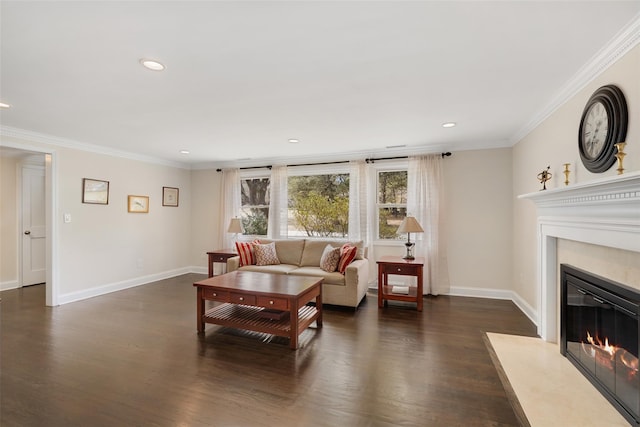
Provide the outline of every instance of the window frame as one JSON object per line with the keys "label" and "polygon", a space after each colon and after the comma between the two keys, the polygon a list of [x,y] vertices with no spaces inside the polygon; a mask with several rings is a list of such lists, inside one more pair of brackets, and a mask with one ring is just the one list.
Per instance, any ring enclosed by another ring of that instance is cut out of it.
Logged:
{"label": "window frame", "polygon": [[[242,181],[250,179],[269,179],[269,187],[271,184],[271,173],[270,169],[266,170],[260,169],[252,169],[250,170],[240,170],[239,176],[240,180],[240,194],[242,193]],[[238,216],[242,219],[242,212],[244,208],[253,208],[262,209],[266,208],[269,216],[270,214],[270,205],[242,205],[242,196],[240,195],[240,204],[239,209]],[[267,234],[263,235],[242,233],[241,236],[252,238],[265,238],[268,234],[268,215],[267,218]]]}
{"label": "window frame", "polygon": [[390,245],[402,245],[404,241],[402,236],[396,239],[380,238],[380,209],[388,207],[404,207],[407,211],[407,204],[380,204],[379,199],[379,174],[382,172],[399,172],[404,171],[408,173],[408,159],[399,159],[401,160],[387,161],[378,164],[374,163],[373,166],[374,173],[372,174],[374,182],[372,183],[375,187],[375,199],[373,204],[375,212],[374,219],[375,226],[374,231],[375,235],[374,240],[375,244]]}

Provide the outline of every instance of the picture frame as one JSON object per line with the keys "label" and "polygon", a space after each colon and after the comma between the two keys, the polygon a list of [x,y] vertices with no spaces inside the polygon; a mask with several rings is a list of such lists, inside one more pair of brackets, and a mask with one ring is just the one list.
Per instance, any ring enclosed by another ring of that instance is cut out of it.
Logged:
{"label": "picture frame", "polygon": [[86,178],[83,178],[82,183],[82,203],[89,204],[98,204],[107,205],[109,201],[109,181]]}
{"label": "picture frame", "polygon": [[128,195],[128,213],[149,213],[149,196]]}
{"label": "picture frame", "polygon": [[163,191],[162,206],[177,207],[179,206],[179,188],[171,187],[163,187]]}

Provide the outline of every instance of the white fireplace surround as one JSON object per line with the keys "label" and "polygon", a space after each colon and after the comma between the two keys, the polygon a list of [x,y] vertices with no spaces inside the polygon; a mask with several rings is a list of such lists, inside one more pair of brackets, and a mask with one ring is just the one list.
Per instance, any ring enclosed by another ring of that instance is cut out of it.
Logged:
{"label": "white fireplace surround", "polygon": [[558,305],[557,276],[558,272],[557,239],[566,239],[591,244],[632,251],[640,253],[640,171],[554,189],[521,195],[519,198],[532,200],[536,204],[537,212],[538,262],[537,268],[538,294],[538,333],[544,341],[558,342]]}

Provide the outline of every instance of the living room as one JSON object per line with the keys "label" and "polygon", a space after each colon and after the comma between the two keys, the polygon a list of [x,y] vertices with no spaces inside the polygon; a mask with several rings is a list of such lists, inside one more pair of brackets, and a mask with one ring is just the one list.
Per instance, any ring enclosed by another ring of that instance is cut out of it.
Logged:
{"label": "living room", "polygon": [[[546,184],[550,190],[564,186],[563,163],[571,164],[570,185],[616,177],[616,167],[601,173],[590,173],[581,162],[576,138],[585,106],[593,93],[603,85],[616,84],[625,94],[629,117],[624,175],[640,172],[638,111],[640,107],[640,31],[637,2],[618,2],[614,21],[619,23],[598,46],[580,46],[585,60],[562,80],[550,99],[540,99],[527,117],[506,139],[501,136],[479,147],[474,140],[466,140],[451,149],[441,144],[427,145],[418,143],[404,148],[374,148],[331,153],[306,154],[304,137],[298,145],[287,145],[292,156],[197,162],[150,155],[142,151],[98,144],[96,140],[80,138],[81,132],[66,134],[44,128],[23,118],[13,118],[20,110],[18,93],[29,93],[25,86],[10,99],[4,100],[5,94],[12,94],[14,71],[2,73],[3,92],[1,101],[11,103],[11,109],[2,109],[2,162],[1,169],[2,213],[0,283],[2,291],[21,286],[19,239],[22,235],[17,205],[19,199],[17,169],[25,154],[36,153],[36,161],[44,165],[48,183],[46,200],[51,228],[47,263],[46,296],[41,305],[58,306],[189,273],[207,273],[206,251],[222,248],[225,225],[220,214],[222,177],[217,168],[264,166],[278,161],[287,164],[312,163],[384,157],[403,157],[451,150],[452,156],[443,159],[447,254],[450,296],[480,297],[512,301],[538,327],[541,315],[536,205],[517,196],[540,191],[537,175],[550,165],[553,178]],[[640,280],[634,266],[640,265],[640,254],[632,251],[608,251],[587,244],[571,249],[579,254],[572,263],[640,289]],[[12,12],[12,2],[3,2],[3,69],[20,48],[20,42],[7,45],[11,33],[20,21]],[[109,181],[109,204],[103,205],[82,204],[82,178]],[[404,252],[402,241],[376,241],[370,259]],[[149,214],[127,213],[127,195],[149,196]],[[179,188],[179,206],[162,206],[163,187]],[[189,131],[173,135],[175,152],[188,145]],[[211,143],[220,153],[229,148],[225,138]],[[243,159],[249,156],[245,151],[230,159]],[[123,121],[117,125],[125,129],[131,124]],[[564,55],[572,46],[558,50]],[[542,91],[536,82],[527,83]],[[375,278],[375,261],[370,276]],[[74,112],[67,110],[67,122]],[[381,146],[395,146],[395,140]],[[188,156],[198,156],[193,148]]]}

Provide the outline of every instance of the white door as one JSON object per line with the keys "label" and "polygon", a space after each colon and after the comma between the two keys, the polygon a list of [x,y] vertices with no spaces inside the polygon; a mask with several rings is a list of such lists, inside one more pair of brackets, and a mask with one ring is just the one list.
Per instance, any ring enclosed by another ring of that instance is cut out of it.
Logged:
{"label": "white door", "polygon": [[45,202],[45,172],[42,166],[24,165],[22,171],[22,286],[26,286],[46,282],[46,253]]}

